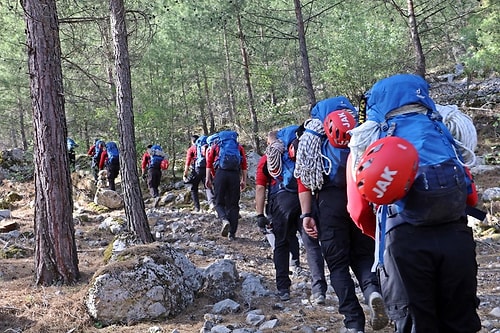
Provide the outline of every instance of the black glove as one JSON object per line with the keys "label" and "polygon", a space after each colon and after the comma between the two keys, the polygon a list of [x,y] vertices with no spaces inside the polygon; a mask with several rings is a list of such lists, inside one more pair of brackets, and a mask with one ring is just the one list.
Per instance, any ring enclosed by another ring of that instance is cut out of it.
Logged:
{"label": "black glove", "polygon": [[257,224],[261,232],[265,234],[267,233],[267,229],[266,228],[269,224],[270,226],[270,222],[263,214],[259,214],[258,216],[257,214]]}

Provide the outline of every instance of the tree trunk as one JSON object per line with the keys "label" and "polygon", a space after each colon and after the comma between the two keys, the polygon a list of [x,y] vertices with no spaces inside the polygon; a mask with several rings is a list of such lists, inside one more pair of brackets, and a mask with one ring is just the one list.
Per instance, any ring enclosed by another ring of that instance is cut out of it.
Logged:
{"label": "tree trunk", "polygon": [[139,177],[136,164],[137,156],[135,145],[135,136],[130,67],[127,40],[127,34],[125,20],[125,10],[123,0],[110,0],[110,13],[112,37],[115,51],[116,85],[116,98],[121,150],[120,153],[120,170],[122,178],[124,198],[125,213],[129,229],[139,237],[143,243],[149,243],[154,241],[153,237],[150,231],[139,182]]}
{"label": "tree trunk", "polygon": [[34,161],[35,171],[35,238],[35,281],[36,285],[73,284],[80,277],[75,239],[74,236],[72,188],[66,143],[67,131],[64,104],[64,97],[61,64],[61,53],[56,5],[55,0],[25,0],[23,3],[26,16],[28,57],[33,117],[35,149]]}
{"label": "tree trunk", "polygon": [[204,100],[204,93],[201,86],[201,80],[199,71],[196,68],[196,84],[198,92],[199,109],[200,115],[199,115],[202,128],[203,132],[203,135],[208,135],[209,133],[207,123],[206,110]]}
{"label": "tree trunk", "polygon": [[311,107],[316,104],[316,99],[312,81],[309,61],[307,48],[306,43],[305,32],[300,0],[294,0],[296,17],[297,21],[297,26],[299,45],[300,52],[301,56],[304,84],[306,89],[309,102]]}
{"label": "tree trunk", "polygon": [[28,142],[26,132],[24,116],[25,110],[23,103],[20,98],[18,98],[18,102],[19,120],[20,132],[23,150],[27,151],[28,147]]}
{"label": "tree trunk", "polygon": [[245,40],[242,28],[240,16],[238,14],[237,17],[238,32],[240,43],[240,47],[244,69],[247,90],[248,100],[248,106],[253,126],[252,131],[252,137],[255,149],[258,154],[261,154],[260,149],[259,139],[258,132],[258,124],[256,112],[255,110],[253,92],[251,82],[249,66],[248,54],[246,50]]}
{"label": "tree trunk", "polygon": [[230,122],[234,124],[236,118],[237,125],[239,125],[239,118],[236,117],[236,104],[231,72],[231,66],[229,48],[227,40],[227,34],[226,25],[224,22],[223,31],[223,38],[225,54],[226,68],[226,82],[229,106],[228,111],[229,109],[229,114]]}
{"label": "tree trunk", "polygon": [[413,0],[407,0],[408,14],[409,25],[411,40],[414,48],[415,56],[415,73],[421,77],[425,78],[426,70],[425,56],[423,52],[421,43],[419,35],[418,27],[415,14]]}
{"label": "tree trunk", "polygon": [[210,124],[208,133],[210,134],[215,132],[215,118],[211,101],[209,90],[208,80],[205,69],[202,71],[203,75],[204,89],[207,106]]}

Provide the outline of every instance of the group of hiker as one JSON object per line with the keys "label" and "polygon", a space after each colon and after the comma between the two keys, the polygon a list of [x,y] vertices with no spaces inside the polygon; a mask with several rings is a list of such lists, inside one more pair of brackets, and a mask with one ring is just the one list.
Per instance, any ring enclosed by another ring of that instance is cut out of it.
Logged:
{"label": "group of hiker", "polygon": [[[267,138],[267,147],[257,166],[255,178],[255,201],[256,223],[261,233],[272,237],[273,257],[277,295],[282,302],[292,298],[290,274],[290,257],[299,264],[299,237],[305,249],[311,284],[310,302],[314,305],[326,304],[327,283],[325,265],[329,272],[329,281],[338,299],[338,312],[344,317],[341,332],[364,333],[367,321],[374,330],[381,330],[392,321],[395,332],[477,332],[482,328],[478,314],[475,244],[471,229],[467,226],[466,207],[476,205],[478,197],[469,168],[473,163],[475,147],[459,140],[467,135],[459,126],[448,126],[440,109],[429,96],[429,85],[422,77],[409,74],[398,74],[378,81],[364,96],[359,108],[354,107],[346,96],[336,96],[319,101],[311,108],[309,117],[301,124],[292,124],[270,131]],[[238,140],[238,132],[224,130],[211,135],[193,135],[186,153],[183,176],[184,182],[189,185],[194,211],[200,211],[199,186],[201,182],[210,209],[215,211],[222,236],[234,241],[238,229],[240,192],[246,187],[248,167],[245,150]],[[159,197],[158,189],[162,169],[168,167],[168,160],[159,145],[149,145],[142,158],[141,169],[153,197]],[[98,171],[107,168],[110,188],[114,190],[119,167],[113,160],[115,143],[97,140],[88,153],[93,156],[92,165],[96,181]],[[363,300],[359,300],[356,293],[356,284],[362,290]],[[361,302],[367,304],[370,316],[367,320]],[[446,121],[459,115],[446,116]]]}
{"label": "group of hiker", "polygon": [[[399,74],[378,81],[365,95],[360,108],[355,108],[345,96],[337,96],[320,101],[311,108],[310,118],[300,125],[291,125],[269,132],[266,152],[257,166],[255,204],[258,227],[266,234],[272,232],[274,236],[273,258],[275,267],[277,295],[283,301],[290,299],[289,256],[295,252],[297,232],[302,238],[311,275],[311,304],[324,304],[326,288],[323,269],[324,262],[329,270],[330,283],[338,299],[338,311],[344,318],[341,332],[364,332],[366,318],[356,294],[353,273],[370,313],[369,323],[373,330],[383,329],[392,320],[395,332],[477,332],[482,328],[478,313],[475,245],[471,228],[467,226],[466,207],[477,204],[477,193],[468,168],[473,162],[474,140],[459,140],[476,133],[460,126],[471,119],[461,113],[447,114],[429,96],[429,85],[422,77],[408,74]],[[458,122],[452,117],[463,117]]]}

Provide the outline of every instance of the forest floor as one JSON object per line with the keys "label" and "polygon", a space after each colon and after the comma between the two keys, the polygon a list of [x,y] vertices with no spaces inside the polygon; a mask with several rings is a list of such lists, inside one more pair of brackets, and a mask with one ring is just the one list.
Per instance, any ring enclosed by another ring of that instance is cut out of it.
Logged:
{"label": "forest floor", "polygon": [[[88,222],[77,225],[76,229],[82,231],[84,236],[77,238],[77,242],[81,280],[73,286],[38,287],[34,285],[33,236],[34,212],[30,205],[34,198],[34,184],[3,181],[3,191],[15,191],[23,196],[12,211],[12,218],[19,224],[22,235],[18,241],[22,251],[17,258],[0,259],[0,333],[81,332],[171,332],[200,332],[204,322],[204,314],[208,313],[211,303],[206,299],[199,298],[183,313],[166,321],[100,328],[89,316],[83,303],[88,284],[96,270],[103,265],[103,248],[114,238],[111,234],[98,230],[99,222]],[[197,213],[200,219],[199,234],[216,241],[218,246],[235,259],[238,270],[263,275],[270,290],[274,290],[274,272],[271,249],[265,242],[254,222],[253,198],[242,195],[242,209],[237,240],[231,242],[218,236],[218,228],[213,228],[215,219],[213,214],[208,212]],[[267,316],[280,319],[280,323],[272,332],[300,331],[301,324],[316,328],[323,327],[325,332],[337,332],[342,324],[342,318],[337,312],[337,304],[334,298],[328,298],[326,305],[318,307],[304,306],[303,298],[292,291],[292,299],[285,304],[285,308],[276,308],[277,299],[273,296],[258,298],[251,307],[262,309]],[[483,323],[482,332],[500,332],[500,319],[492,314],[495,309],[500,312],[500,240],[493,238],[477,237],[478,285],[478,295],[481,301],[478,311]],[[500,143],[498,125],[493,126],[494,117],[474,117],[477,124],[480,144],[478,155],[490,154]],[[497,168],[474,176],[480,190],[500,186],[500,173]],[[224,316],[224,326],[232,323],[234,327],[249,327],[245,322],[245,316],[239,313]],[[210,264],[210,258],[192,256],[191,260],[200,268]],[[180,215],[185,214],[188,219],[194,215],[189,209],[175,211]],[[394,329],[390,326],[380,332],[390,332]],[[302,261],[306,267],[305,255],[301,253]],[[498,114],[499,110],[495,110],[492,115]],[[0,246],[7,246],[5,240]],[[367,324],[367,332],[372,332]],[[122,210],[115,214],[123,214]]]}

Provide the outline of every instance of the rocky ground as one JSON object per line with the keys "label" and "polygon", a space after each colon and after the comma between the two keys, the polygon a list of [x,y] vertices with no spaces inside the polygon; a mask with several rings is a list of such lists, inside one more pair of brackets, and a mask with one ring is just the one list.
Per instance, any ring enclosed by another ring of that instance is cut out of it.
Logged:
{"label": "rocky ground", "polygon": [[[123,216],[123,210],[96,210],[90,199],[86,200],[79,196],[76,201],[78,216],[76,229],[79,264],[82,277],[79,283],[73,286],[37,287],[33,285],[34,274],[33,269],[33,211],[30,205],[34,198],[34,188],[31,182],[15,182],[4,179],[0,193],[2,197],[12,192],[18,193],[23,197],[13,204],[11,220],[17,223],[19,232],[13,237],[0,234],[0,332],[199,332],[213,304],[211,300],[199,298],[185,311],[176,317],[160,322],[152,322],[102,328],[89,317],[82,303],[89,281],[96,270],[103,265],[103,251],[113,238],[112,234],[97,227],[107,216]],[[236,240],[232,242],[219,236],[219,226],[212,212],[206,207],[200,212],[193,212],[189,203],[184,202],[188,189],[175,189],[173,185],[164,188],[181,200],[154,208],[150,199],[145,198],[152,229],[158,218],[166,220],[172,228],[180,228],[175,237],[167,237],[166,241],[183,251],[197,266],[202,267],[222,258],[234,259],[239,272],[249,272],[261,275],[267,288],[274,291],[274,274],[271,249],[255,225],[253,209],[253,191],[251,183],[242,195],[240,225]],[[242,305],[239,312],[222,316],[221,324],[227,328],[250,327],[245,322],[247,311],[260,308],[268,319],[279,319],[278,326],[270,331],[275,332],[337,332],[342,325],[342,318],[337,312],[337,302],[334,294],[330,289],[325,306],[313,306],[307,301],[309,294],[307,275],[292,275],[293,287],[290,301],[280,302],[275,296],[263,297],[250,304],[236,297],[235,301]],[[478,295],[481,301],[478,311],[483,324],[482,332],[500,332],[500,240],[494,230],[488,234],[476,234],[477,258],[479,265],[478,281],[479,285]],[[496,162],[499,140],[498,109],[475,115],[480,141],[478,155]],[[492,167],[479,170],[475,177],[480,193],[488,188],[500,186],[500,173],[498,168]],[[500,215],[491,205],[480,204],[478,208]],[[307,267],[304,252],[301,257],[305,271]],[[391,326],[379,332],[392,332]],[[192,239],[196,239],[197,247],[193,248]],[[164,183],[175,183],[167,178]],[[372,332],[368,326],[365,332]]]}

